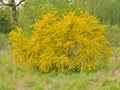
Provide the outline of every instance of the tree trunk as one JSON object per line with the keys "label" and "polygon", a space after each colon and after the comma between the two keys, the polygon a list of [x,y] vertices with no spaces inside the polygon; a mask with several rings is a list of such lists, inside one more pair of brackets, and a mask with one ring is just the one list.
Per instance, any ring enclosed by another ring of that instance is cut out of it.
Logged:
{"label": "tree trunk", "polygon": [[18,26],[18,17],[16,5],[15,0],[11,0],[11,6],[13,14],[14,25]]}
{"label": "tree trunk", "polygon": [[18,23],[18,15],[16,7],[12,7],[13,17],[14,23],[17,27]]}

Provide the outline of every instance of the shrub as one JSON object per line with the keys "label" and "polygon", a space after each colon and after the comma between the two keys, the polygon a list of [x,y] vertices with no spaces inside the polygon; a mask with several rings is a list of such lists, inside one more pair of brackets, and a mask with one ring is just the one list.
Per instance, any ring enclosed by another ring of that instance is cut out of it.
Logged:
{"label": "shrub", "polygon": [[81,12],[80,15],[76,14],[76,13],[72,11],[68,13],[63,15],[63,17],[58,19],[56,14],[54,12],[50,13],[48,13],[42,16],[42,20],[38,20],[34,25],[31,25],[34,27],[33,34],[30,38],[26,38],[23,34],[21,29],[17,27],[17,31],[12,31],[10,34],[10,39],[12,43],[13,51],[13,55],[17,62],[17,63],[21,63],[23,65],[28,69],[39,68],[40,71],[45,72],[50,72],[53,70],[64,73],[78,72],[82,71],[89,72],[97,69],[99,66],[107,64],[109,62],[109,58],[111,54],[111,46],[104,34],[105,34],[105,26],[100,24],[98,19],[90,15],[86,12]]}

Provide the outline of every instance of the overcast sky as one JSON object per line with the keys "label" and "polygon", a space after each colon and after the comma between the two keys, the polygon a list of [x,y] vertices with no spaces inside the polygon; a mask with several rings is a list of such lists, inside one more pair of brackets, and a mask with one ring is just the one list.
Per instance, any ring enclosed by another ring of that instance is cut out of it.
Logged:
{"label": "overcast sky", "polygon": [[[19,3],[20,0],[15,0],[16,3]],[[7,2],[9,0],[4,0],[4,2]]]}
{"label": "overcast sky", "polygon": [[15,0],[16,4],[17,3],[21,0]]}

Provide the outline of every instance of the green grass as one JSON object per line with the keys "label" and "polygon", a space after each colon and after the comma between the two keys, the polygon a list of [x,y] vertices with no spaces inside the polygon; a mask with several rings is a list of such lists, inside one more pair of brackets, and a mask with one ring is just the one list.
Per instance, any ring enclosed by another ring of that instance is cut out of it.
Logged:
{"label": "green grass", "polygon": [[[55,72],[54,71],[50,73],[46,74],[36,71],[24,71],[22,68],[22,67],[15,65],[12,60],[13,60],[11,56],[10,57],[11,50],[9,49],[2,49],[0,52],[0,90],[120,90],[120,56],[120,48],[117,48],[113,57],[111,60],[112,63],[111,63],[109,67],[103,68],[95,72],[89,73],[73,73],[68,75],[64,74],[58,74]],[[116,56],[117,54],[117,58]]]}

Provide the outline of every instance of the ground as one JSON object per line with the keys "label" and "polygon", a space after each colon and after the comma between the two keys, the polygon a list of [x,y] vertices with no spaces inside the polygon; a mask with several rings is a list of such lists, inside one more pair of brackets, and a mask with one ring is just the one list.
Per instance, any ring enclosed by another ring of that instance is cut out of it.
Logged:
{"label": "ground", "polygon": [[3,48],[5,49],[0,50],[0,90],[120,90],[120,48],[116,48],[112,57],[110,65],[107,67],[102,68],[97,71],[89,73],[82,72],[80,73],[73,73],[68,75],[64,74],[58,74],[54,71],[50,73],[44,74],[38,71],[26,71],[22,69],[22,66],[20,66],[16,65],[13,61],[13,59],[10,54],[11,52],[12,51],[8,48]]}

